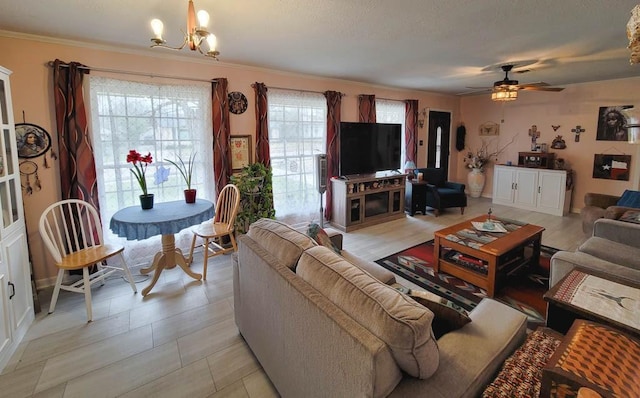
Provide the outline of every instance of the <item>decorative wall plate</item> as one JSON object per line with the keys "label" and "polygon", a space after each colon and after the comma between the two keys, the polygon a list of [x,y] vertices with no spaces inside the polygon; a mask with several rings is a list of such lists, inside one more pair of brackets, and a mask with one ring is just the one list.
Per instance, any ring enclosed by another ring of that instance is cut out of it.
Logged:
{"label": "decorative wall plate", "polygon": [[16,140],[17,144],[19,158],[34,158],[43,155],[51,146],[51,138],[48,132],[41,127],[30,123],[20,123],[15,125]]}
{"label": "decorative wall plate", "polygon": [[229,108],[229,112],[236,114],[241,114],[245,112],[247,108],[248,104],[246,96],[241,92],[232,92],[228,94]]}

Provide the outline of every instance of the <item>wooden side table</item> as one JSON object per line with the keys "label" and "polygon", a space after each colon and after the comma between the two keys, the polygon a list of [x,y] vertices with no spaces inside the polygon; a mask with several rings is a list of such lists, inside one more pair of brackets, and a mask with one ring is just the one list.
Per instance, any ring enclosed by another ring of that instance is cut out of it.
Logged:
{"label": "wooden side table", "polygon": [[574,397],[578,395],[578,390],[585,387],[594,391],[604,397],[640,397],[640,340],[634,338],[609,326],[580,319],[575,321],[560,345],[543,369],[542,374],[540,397]]}

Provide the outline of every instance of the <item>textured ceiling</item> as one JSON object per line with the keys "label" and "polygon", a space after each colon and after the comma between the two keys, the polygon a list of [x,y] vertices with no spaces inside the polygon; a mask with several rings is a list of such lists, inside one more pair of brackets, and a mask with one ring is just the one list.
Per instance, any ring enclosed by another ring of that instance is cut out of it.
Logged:
{"label": "textured ceiling", "polygon": [[[206,9],[211,15],[210,29],[219,39],[220,62],[255,66],[396,87],[454,94],[469,92],[468,86],[488,86],[504,77],[497,64],[527,61],[527,73],[510,75],[524,84],[543,81],[555,86],[590,81],[615,79],[640,75],[640,65],[630,66],[625,25],[637,0],[220,0],[194,0],[196,9]],[[147,51],[152,37],[149,21],[153,18],[163,19],[167,43],[179,45],[186,22],[187,0],[27,0],[13,1],[3,0],[0,9],[0,30],[26,33]],[[184,50],[184,57],[204,57]]]}

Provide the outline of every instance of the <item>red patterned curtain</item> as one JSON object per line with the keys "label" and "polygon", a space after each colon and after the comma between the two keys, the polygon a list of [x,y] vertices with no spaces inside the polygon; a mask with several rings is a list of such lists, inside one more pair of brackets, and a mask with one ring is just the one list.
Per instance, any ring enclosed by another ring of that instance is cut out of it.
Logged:
{"label": "red patterned curtain", "polygon": [[215,193],[217,198],[224,187],[229,181],[231,170],[230,147],[229,149],[230,137],[229,114],[227,90],[228,92],[228,82],[226,78],[219,78],[212,82],[212,113],[213,135],[213,169],[215,181]]}
{"label": "red patterned curtain", "polygon": [[359,122],[372,123],[376,123],[376,114],[375,95],[358,95],[358,106]]}
{"label": "red patterned curtain", "polygon": [[405,100],[405,142],[406,158],[401,167],[404,167],[405,162],[410,160],[417,164],[417,154],[418,116],[418,100]]}
{"label": "red patterned curtain", "polygon": [[79,199],[89,202],[99,211],[100,207],[98,201],[96,173],[94,153],[88,131],[88,126],[83,93],[83,76],[90,72],[84,65],[74,62],[67,64],[57,59],[53,62],[54,80],[54,97],[59,150],[61,189],[62,199]]}
{"label": "red patterned curtain", "polygon": [[327,100],[327,143],[326,147],[327,161],[327,186],[326,195],[325,220],[331,220],[332,214],[332,185],[330,179],[339,172],[339,129],[341,118],[341,105],[342,93],[333,91],[326,91],[324,94]]}
{"label": "red patterned curtain", "polygon": [[267,115],[268,111],[267,92],[266,84],[257,82],[253,85],[255,93],[256,123],[256,157],[255,161],[263,163],[265,166],[270,167],[270,154],[268,130],[268,124]]}

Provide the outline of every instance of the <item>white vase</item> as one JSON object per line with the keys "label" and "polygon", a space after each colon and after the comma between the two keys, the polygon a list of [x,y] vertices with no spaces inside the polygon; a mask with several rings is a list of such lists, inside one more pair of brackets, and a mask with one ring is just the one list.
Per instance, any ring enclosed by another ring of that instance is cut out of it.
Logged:
{"label": "white vase", "polygon": [[480,197],[482,193],[485,183],[485,176],[482,170],[477,168],[472,168],[468,175],[468,186],[471,197],[476,198]]}

